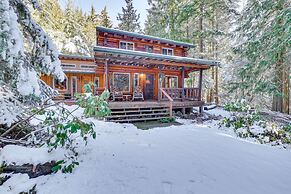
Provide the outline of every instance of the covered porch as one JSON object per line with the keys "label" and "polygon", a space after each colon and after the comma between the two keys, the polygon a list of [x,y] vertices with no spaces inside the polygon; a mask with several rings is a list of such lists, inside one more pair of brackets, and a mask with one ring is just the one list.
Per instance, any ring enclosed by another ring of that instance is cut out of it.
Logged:
{"label": "covered porch", "polygon": [[[95,60],[98,67],[98,73],[104,74],[104,89],[110,91],[112,96],[109,102],[110,109],[119,113],[129,111],[128,114],[132,112],[136,115],[141,113],[145,109],[153,115],[157,112],[153,111],[159,107],[164,109],[168,109],[167,113],[171,118],[173,110],[180,108],[184,114],[186,110],[195,107],[202,107],[204,103],[201,98],[202,94],[202,88],[203,70],[207,69],[212,65],[217,65],[217,62],[213,61],[196,59],[185,57],[171,56],[153,53],[148,53],[137,51],[127,50],[98,46],[94,48],[95,54]],[[186,87],[185,80],[188,76],[190,72],[197,72],[197,84],[193,87]],[[137,118],[142,120],[147,117],[142,116]],[[135,98],[136,92],[140,98]]]}

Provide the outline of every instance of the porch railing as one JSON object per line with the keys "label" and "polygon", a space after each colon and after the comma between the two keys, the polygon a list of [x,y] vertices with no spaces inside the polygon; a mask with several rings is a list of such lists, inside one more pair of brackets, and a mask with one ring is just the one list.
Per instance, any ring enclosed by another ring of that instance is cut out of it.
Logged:
{"label": "porch railing", "polygon": [[169,95],[163,88],[158,89],[160,90],[161,96],[165,96],[165,98],[169,101],[169,105],[170,117],[172,117],[173,101],[174,101]]}
{"label": "porch railing", "polygon": [[[199,88],[164,88],[159,88],[161,89],[160,91],[160,96],[159,94],[160,100],[168,100],[168,97],[164,94],[166,94],[174,100],[195,100],[199,101],[200,99],[200,92]],[[163,92],[161,92],[161,91],[165,91]]]}

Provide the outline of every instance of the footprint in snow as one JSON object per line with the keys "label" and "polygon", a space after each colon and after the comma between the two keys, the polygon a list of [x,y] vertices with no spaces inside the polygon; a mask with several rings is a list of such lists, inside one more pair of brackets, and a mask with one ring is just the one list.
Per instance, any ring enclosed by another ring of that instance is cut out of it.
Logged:
{"label": "footprint in snow", "polygon": [[169,181],[164,181],[162,182],[163,190],[164,194],[172,194],[172,187],[173,183]]}

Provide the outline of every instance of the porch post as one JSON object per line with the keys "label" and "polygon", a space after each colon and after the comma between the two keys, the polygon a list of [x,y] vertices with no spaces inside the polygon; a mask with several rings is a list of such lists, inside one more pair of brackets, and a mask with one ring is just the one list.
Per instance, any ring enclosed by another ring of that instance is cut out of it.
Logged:
{"label": "porch post", "polygon": [[[203,69],[200,69],[199,82],[199,95],[198,100],[201,101],[202,99],[202,85],[203,73]],[[199,112],[202,113],[203,111],[203,106],[202,104],[199,108]]]}
{"label": "porch post", "polygon": [[109,84],[108,69],[108,59],[106,59],[105,62],[105,90],[109,90]]}
{"label": "porch post", "polygon": [[181,81],[182,85],[182,101],[184,101],[185,97],[185,88],[184,84],[185,74],[185,68],[183,65],[182,70],[182,83]]}

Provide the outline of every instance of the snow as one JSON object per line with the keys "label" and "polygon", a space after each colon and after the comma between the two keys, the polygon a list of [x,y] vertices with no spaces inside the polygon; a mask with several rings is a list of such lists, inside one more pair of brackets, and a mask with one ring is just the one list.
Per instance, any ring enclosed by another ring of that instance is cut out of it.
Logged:
{"label": "snow", "polygon": [[5,163],[10,164],[14,163],[14,164],[18,165],[27,164],[35,164],[33,165],[42,164],[55,160],[62,160],[64,156],[64,154],[63,150],[58,149],[57,151],[51,152],[49,153],[47,148],[45,147],[37,148],[33,148],[25,147],[14,145],[7,145],[1,150],[0,151],[0,161],[1,165],[5,160]]}
{"label": "snow", "polygon": [[[69,193],[73,194],[84,193],[120,194],[153,193],[166,194],[177,193],[181,194],[200,193],[214,194],[227,193],[243,194],[247,193],[258,194],[271,194],[276,193],[289,194],[291,189],[291,151],[240,140],[224,133],[215,126],[208,124],[197,124],[183,120],[177,120],[185,124],[180,126],[173,126],[148,130],[140,130],[131,124],[121,124],[105,122],[88,118],[84,121],[94,121],[97,136],[96,140],[90,140],[87,147],[80,147],[80,166],[76,168],[72,174],[57,173],[52,175],[30,179],[25,175],[12,175],[13,181],[9,180],[0,187],[0,193],[17,193],[27,185],[37,184],[36,189],[38,193],[47,194]],[[36,149],[25,151],[20,147],[12,147],[0,154],[2,158],[17,153],[26,152],[31,162],[40,162],[46,157],[43,152]],[[17,160],[25,159],[26,154],[22,154],[14,159]],[[81,116],[78,109],[74,114]],[[40,157],[33,157],[33,152]],[[70,107],[71,111],[76,107]],[[51,156],[47,156],[49,161]]]}

